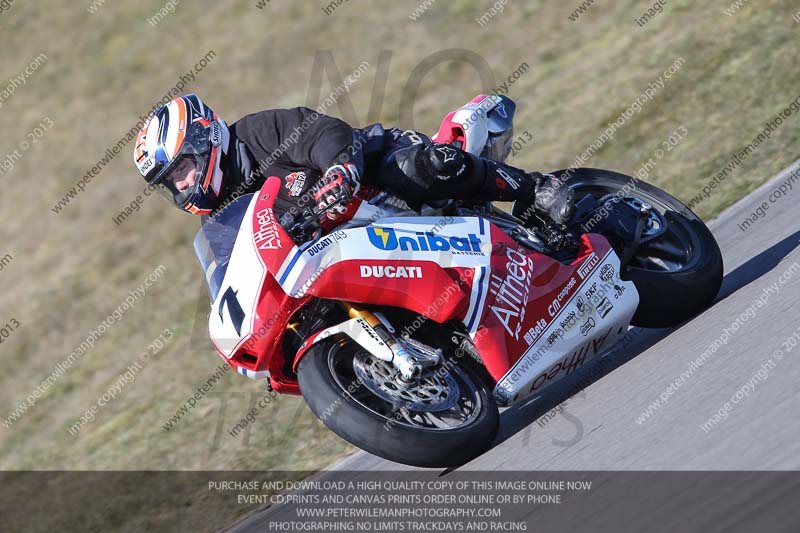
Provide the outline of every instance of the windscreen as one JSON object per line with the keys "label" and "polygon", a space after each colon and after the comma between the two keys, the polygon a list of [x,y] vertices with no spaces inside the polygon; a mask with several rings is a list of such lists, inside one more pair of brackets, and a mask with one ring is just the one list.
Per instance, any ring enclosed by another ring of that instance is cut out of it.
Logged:
{"label": "windscreen", "polygon": [[225,275],[230,258],[243,218],[254,194],[247,194],[236,199],[216,215],[206,218],[194,240],[194,247],[206,280],[212,303],[216,298]]}

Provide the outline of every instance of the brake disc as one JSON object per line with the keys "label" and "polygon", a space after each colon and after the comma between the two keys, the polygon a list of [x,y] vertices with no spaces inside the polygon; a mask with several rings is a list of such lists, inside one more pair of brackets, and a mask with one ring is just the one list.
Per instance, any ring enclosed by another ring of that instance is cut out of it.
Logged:
{"label": "brake disc", "polygon": [[355,356],[353,366],[356,375],[368,390],[384,400],[398,407],[404,407],[411,411],[424,412],[436,412],[450,409],[458,402],[460,391],[458,384],[449,371],[441,367],[437,369],[425,369],[420,376],[408,382],[401,380],[398,370],[389,362],[379,359],[364,351],[359,351]]}

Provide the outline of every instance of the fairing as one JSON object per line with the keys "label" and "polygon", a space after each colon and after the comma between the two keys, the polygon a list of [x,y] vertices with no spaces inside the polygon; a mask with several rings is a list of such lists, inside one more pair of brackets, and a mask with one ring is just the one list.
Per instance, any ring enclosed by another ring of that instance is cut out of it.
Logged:
{"label": "fairing", "polygon": [[[584,236],[579,257],[573,264],[564,264],[519,245],[498,228],[480,217],[381,217],[368,226],[342,229],[297,247],[276,221],[271,207],[281,182],[271,178],[249,203],[220,288],[214,300],[208,327],[218,352],[248,377],[269,377],[273,387],[284,392],[299,392],[295,380],[284,375],[285,359],[296,355],[282,352],[282,337],[292,314],[313,297],[406,308],[441,323],[454,319],[463,321],[496,384],[495,397],[503,405],[540,391],[561,375],[569,373],[613,343],[624,332],[639,300],[633,285],[608,272],[618,272],[619,262],[602,235]],[[294,359],[294,365],[308,348],[325,335],[317,335],[307,340]],[[568,315],[575,324],[563,322]],[[597,299],[601,288],[607,294]]]}

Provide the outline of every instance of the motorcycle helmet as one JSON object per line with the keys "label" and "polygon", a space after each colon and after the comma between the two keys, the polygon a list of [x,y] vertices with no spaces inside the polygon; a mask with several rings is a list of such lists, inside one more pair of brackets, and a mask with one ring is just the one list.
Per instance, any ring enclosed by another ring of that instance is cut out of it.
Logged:
{"label": "motorcycle helmet", "polygon": [[134,162],[147,183],[158,190],[164,197],[178,208],[193,214],[209,214],[220,205],[223,177],[220,165],[222,147],[227,144],[229,137],[227,125],[195,93],[176,98],[153,112],[137,136],[134,152]]}

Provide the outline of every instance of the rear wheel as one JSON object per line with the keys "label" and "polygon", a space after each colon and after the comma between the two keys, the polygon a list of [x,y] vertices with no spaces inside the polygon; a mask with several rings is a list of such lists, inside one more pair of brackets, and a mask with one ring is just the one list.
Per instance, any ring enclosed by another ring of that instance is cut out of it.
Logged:
{"label": "rear wheel", "polygon": [[464,464],[489,448],[497,432],[499,420],[498,410],[490,390],[481,378],[475,363],[468,357],[453,358],[436,368],[424,370],[420,377],[404,383],[392,365],[375,357],[347,337],[319,342],[309,350],[298,363],[298,379],[303,396],[311,409],[323,423],[345,440],[375,455],[400,463],[421,467],[450,467]]}
{"label": "rear wheel", "polygon": [[640,296],[640,302],[632,322],[635,326],[650,327],[670,327],[685,321],[708,307],[713,301],[721,286],[723,274],[722,256],[716,240],[701,219],[679,200],[654,186],[626,175],[599,169],[581,168],[568,171],[564,170],[553,173],[564,177],[569,187],[575,190],[577,202],[588,193],[598,199],[609,194],[619,193],[623,200],[637,206],[644,202],[654,208],[644,233],[650,232],[654,237],[640,245],[635,255],[629,262],[622,276],[634,282]]}

